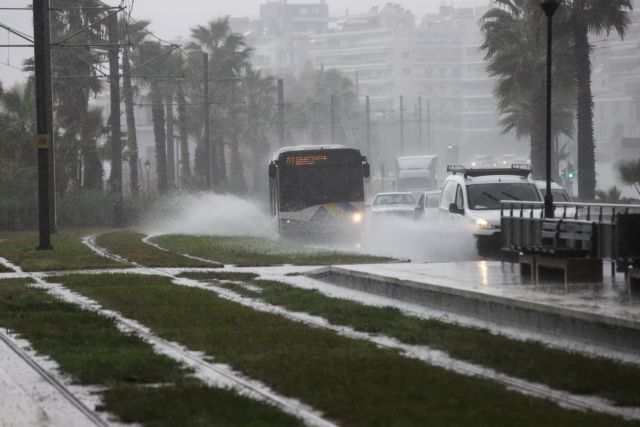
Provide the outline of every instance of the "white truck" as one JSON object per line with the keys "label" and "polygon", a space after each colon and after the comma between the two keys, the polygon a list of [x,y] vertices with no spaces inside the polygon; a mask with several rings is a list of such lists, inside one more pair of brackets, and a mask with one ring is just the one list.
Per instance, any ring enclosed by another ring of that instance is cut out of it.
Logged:
{"label": "white truck", "polygon": [[419,156],[405,156],[396,158],[396,191],[422,191],[431,190],[437,188],[438,182],[438,159],[437,155],[423,155]]}

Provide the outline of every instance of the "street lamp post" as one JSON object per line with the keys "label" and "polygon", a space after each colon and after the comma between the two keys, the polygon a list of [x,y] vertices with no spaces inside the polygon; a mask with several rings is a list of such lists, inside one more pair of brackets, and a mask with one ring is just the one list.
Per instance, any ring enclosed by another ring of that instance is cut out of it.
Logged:
{"label": "street lamp post", "polygon": [[547,17],[547,67],[546,96],[546,190],[544,200],[545,218],[554,218],[553,197],[551,191],[551,105],[552,83],[552,19],[554,14],[562,2],[562,0],[541,0],[540,5]]}

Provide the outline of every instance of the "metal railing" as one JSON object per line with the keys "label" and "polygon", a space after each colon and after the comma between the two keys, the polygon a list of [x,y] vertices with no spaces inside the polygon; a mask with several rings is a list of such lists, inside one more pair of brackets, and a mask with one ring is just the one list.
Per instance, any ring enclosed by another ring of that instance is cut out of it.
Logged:
{"label": "metal railing", "polygon": [[[622,213],[626,214],[635,213],[640,213],[640,204],[622,204],[600,203],[562,202],[554,202],[554,208],[555,218],[592,221],[596,221],[600,223],[607,222],[614,222],[616,214]],[[544,219],[544,202],[524,201],[507,201],[501,201],[501,217],[525,217],[534,218],[534,210],[536,217]]]}
{"label": "metal railing", "polygon": [[[577,202],[554,202],[554,220],[587,222],[595,224],[597,234],[596,251],[599,258],[611,260],[612,266],[612,274],[615,268],[615,263],[622,255],[629,256],[629,238],[636,239],[640,238],[626,235],[627,231],[618,228],[619,219],[623,216],[628,218],[640,214],[640,204],[583,203]],[[542,245],[542,230],[544,220],[553,220],[544,216],[544,202],[514,201],[501,201],[501,228],[503,249],[512,249],[536,247]],[[635,245],[631,255],[635,257],[640,256]],[[633,221],[637,222],[637,218],[629,218]]]}

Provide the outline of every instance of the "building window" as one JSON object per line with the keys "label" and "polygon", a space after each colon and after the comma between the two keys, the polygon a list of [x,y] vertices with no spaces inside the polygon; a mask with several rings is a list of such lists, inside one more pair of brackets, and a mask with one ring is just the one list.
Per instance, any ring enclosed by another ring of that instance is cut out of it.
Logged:
{"label": "building window", "polygon": [[410,56],[410,51],[403,51],[402,54],[402,58],[410,58],[411,54]]}
{"label": "building window", "polygon": [[402,70],[402,74],[404,75],[408,75],[412,73],[411,72],[410,68],[405,68]]}

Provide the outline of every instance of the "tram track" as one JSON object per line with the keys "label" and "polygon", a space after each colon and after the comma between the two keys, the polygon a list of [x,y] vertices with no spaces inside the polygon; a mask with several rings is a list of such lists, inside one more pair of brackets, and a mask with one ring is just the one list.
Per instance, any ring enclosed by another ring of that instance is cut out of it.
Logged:
{"label": "tram track", "polygon": [[34,371],[61,396],[69,403],[91,423],[91,425],[102,427],[107,427],[110,425],[73,394],[70,390],[43,367],[32,357],[22,349],[4,332],[0,330],[0,340],[14,353],[18,356],[18,358],[30,367]]}

